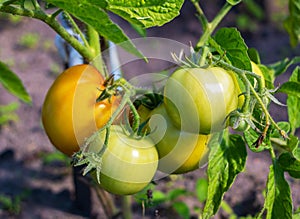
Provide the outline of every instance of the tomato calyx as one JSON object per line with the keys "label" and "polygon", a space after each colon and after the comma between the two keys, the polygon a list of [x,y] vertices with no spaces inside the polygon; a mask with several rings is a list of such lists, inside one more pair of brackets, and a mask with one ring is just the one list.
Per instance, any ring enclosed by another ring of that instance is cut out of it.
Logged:
{"label": "tomato calyx", "polygon": [[235,110],[228,115],[229,125],[229,126],[233,128],[234,130],[243,132],[249,130],[250,127],[255,130],[258,130],[254,123],[253,124],[251,113],[245,113],[238,111],[240,110]]}

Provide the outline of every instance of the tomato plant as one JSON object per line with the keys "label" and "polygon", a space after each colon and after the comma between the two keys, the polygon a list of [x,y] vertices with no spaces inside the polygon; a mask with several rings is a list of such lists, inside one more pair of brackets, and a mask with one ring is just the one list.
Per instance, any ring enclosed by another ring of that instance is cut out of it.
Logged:
{"label": "tomato plant", "polygon": [[[101,173],[99,177],[100,186],[113,194],[124,195],[134,194],[140,191],[150,183],[157,169],[158,161],[158,155],[153,141],[148,137],[146,137],[139,139],[126,135],[120,126],[114,125],[111,128],[110,137],[107,143],[107,147],[101,159]],[[86,149],[90,152],[99,152],[103,147],[105,136],[104,131],[97,136],[95,141],[88,145]],[[97,179],[96,173],[93,173],[96,183]]]}
{"label": "tomato plant", "polygon": [[167,81],[164,91],[165,100],[164,100],[167,112],[175,126],[179,129],[195,133],[207,134],[219,131],[226,127],[226,116],[232,111],[238,109],[238,101],[239,89],[234,75],[230,72],[218,67],[214,67],[210,68],[184,68],[176,70]]}
{"label": "tomato plant", "polygon": [[[261,64],[258,52],[249,48],[238,29],[234,27],[217,28],[220,23],[233,7],[244,1],[237,0],[226,0],[222,7],[210,21],[200,3],[195,0],[190,0],[196,11],[202,30],[198,41],[187,51],[182,44],[169,48],[156,46],[160,49],[158,58],[173,64],[159,71],[162,80],[152,80],[152,87],[137,86],[128,81],[126,75],[117,74],[116,70],[120,69],[132,59],[128,59],[123,63],[118,63],[118,52],[114,52],[113,47],[117,44],[136,58],[146,61],[150,58],[157,58],[143,49],[150,41],[147,37],[142,46],[130,39],[122,28],[111,19],[111,13],[119,16],[130,23],[143,37],[147,35],[146,29],[166,24],[180,14],[184,0],[124,1],[107,0],[103,1],[77,1],[51,0],[43,1],[1,0],[0,5],[0,12],[30,17],[42,21],[54,30],[65,43],[79,54],[86,63],[93,62],[93,67],[86,65],[75,66],[68,69],[57,78],[46,96],[42,111],[42,119],[45,130],[55,148],[73,157],[73,166],[82,166],[84,175],[91,173],[95,180],[103,189],[115,194],[127,195],[141,191],[153,179],[158,164],[159,170],[169,173],[184,173],[198,168],[200,162],[207,160],[206,174],[208,179],[207,194],[203,210],[199,211],[199,218],[210,218],[217,213],[225,193],[229,190],[237,175],[246,169],[247,148],[256,153],[266,151],[271,160],[264,197],[265,202],[257,214],[257,218],[292,218],[298,215],[293,210],[293,202],[286,174],[297,179],[300,175],[300,166],[299,141],[296,132],[300,126],[299,96],[300,70],[298,65],[292,72],[289,80],[277,86],[275,80],[290,68],[300,63],[300,57],[288,58],[267,65]],[[21,81],[4,63],[0,62],[0,81],[6,89],[26,103],[32,101]],[[283,25],[289,35],[292,47],[299,44],[299,0],[288,0],[289,13]],[[284,106],[288,116],[287,122],[278,122],[270,113],[270,102]],[[154,106],[150,123],[150,133],[144,131],[149,115],[149,109],[135,106],[134,101],[144,96],[150,97],[147,106]],[[287,97],[286,106],[278,101],[274,95],[279,92],[285,93]],[[116,120],[123,109],[131,111],[132,116],[124,113],[125,120]],[[130,218],[128,205],[123,203],[124,218]],[[180,203],[175,208],[187,212],[187,207]],[[109,72],[109,80],[104,80],[100,73]],[[241,132],[231,134],[228,125]],[[107,46],[110,59],[102,56]],[[163,103],[158,102],[154,95],[163,96]],[[147,192],[147,197],[151,199],[151,192]],[[51,6],[56,10],[46,10]],[[157,178],[156,183],[164,183]],[[104,209],[106,201],[102,201]]]}
{"label": "tomato plant", "polygon": [[114,96],[109,99],[98,102],[96,102],[103,88],[104,78],[93,66],[84,64],[82,65],[77,65],[69,68],[58,76],[58,78],[54,81],[45,98],[42,110],[42,121],[46,132],[50,140],[57,149],[70,156],[79,150],[79,146],[83,143],[84,139],[91,135],[95,131],[105,125],[111,116],[113,112],[117,107],[118,102]]}
{"label": "tomato plant", "polygon": [[186,132],[176,128],[173,124],[166,111],[164,104],[162,104],[159,106],[150,113],[150,117],[149,124],[151,130],[150,133],[150,137],[154,140],[159,156],[159,164],[158,169],[163,172],[169,174],[180,174],[189,172],[199,168],[199,167],[207,162],[208,142],[210,138],[210,135],[201,135],[193,133]]}

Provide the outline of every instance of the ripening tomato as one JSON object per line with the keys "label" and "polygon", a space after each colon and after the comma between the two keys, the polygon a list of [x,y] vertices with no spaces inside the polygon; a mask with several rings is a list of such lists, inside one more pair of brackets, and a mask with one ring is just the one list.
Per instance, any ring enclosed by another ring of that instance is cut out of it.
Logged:
{"label": "ripening tomato", "polygon": [[[126,135],[121,126],[116,125],[112,125],[110,129],[110,134],[107,148],[102,157],[102,161],[100,177],[100,186],[111,193],[119,195],[128,195],[137,193],[146,187],[151,181],[157,169],[158,163],[158,154],[153,141],[147,136],[139,139]],[[105,136],[105,132],[101,132],[96,141],[92,142],[88,149],[89,152],[98,152],[102,149]],[[95,171],[91,174],[95,179],[96,177]]]}
{"label": "ripening tomato", "polygon": [[261,70],[258,66],[257,64],[252,61],[251,62],[252,72],[260,76],[261,78],[263,87],[265,87],[265,81],[264,76]]}
{"label": "ripening tomato", "polygon": [[176,70],[167,80],[164,90],[164,101],[167,112],[176,128],[193,133],[206,134],[217,132],[225,128],[227,124],[225,121],[227,115],[232,111],[238,108],[240,89],[234,74],[219,67],[211,67],[207,68],[181,68]]}
{"label": "ripening tomato", "polygon": [[207,161],[206,157],[208,150],[208,143],[211,135],[203,135],[182,131],[176,128],[172,123],[166,111],[164,104],[162,104],[152,111],[150,115],[151,117],[149,121],[149,124],[151,131],[149,135],[154,141],[159,155],[159,163],[158,170],[170,174],[180,174],[192,171],[198,168]]}
{"label": "ripening tomato", "polygon": [[97,103],[96,100],[99,96],[103,87],[104,78],[93,66],[84,64],[71,67],[59,75],[50,88],[45,98],[42,110],[42,121],[45,131],[53,145],[62,152],[70,156],[79,150],[79,145],[95,131],[104,125],[109,119],[117,107],[119,102],[116,97],[112,96],[112,98]]}

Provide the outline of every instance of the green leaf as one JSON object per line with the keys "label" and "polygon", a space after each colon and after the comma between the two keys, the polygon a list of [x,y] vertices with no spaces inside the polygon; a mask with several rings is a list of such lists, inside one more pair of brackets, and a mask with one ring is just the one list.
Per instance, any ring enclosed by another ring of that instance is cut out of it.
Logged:
{"label": "green leaf", "polygon": [[287,171],[292,177],[296,178],[300,178],[300,161],[293,157],[291,153],[286,152],[282,154],[281,154],[278,160],[279,163],[284,171]]}
{"label": "green leaf", "polygon": [[208,193],[206,202],[203,213],[203,218],[209,218],[216,213],[219,207],[224,194],[230,187],[238,174],[244,170],[246,161],[247,154],[245,144],[241,136],[239,135],[229,135],[228,137],[224,137],[221,143],[218,140],[218,138],[213,138],[210,143],[211,150],[209,156],[209,162],[207,171],[209,184],[208,185]]}
{"label": "green leaf", "polygon": [[251,71],[251,66],[250,59],[247,52],[248,48],[243,39],[239,31],[235,28],[220,28],[216,33],[214,37],[214,39],[221,47],[226,53],[225,52],[226,57],[230,60],[232,65],[241,69],[247,70]]}
{"label": "green leaf", "polygon": [[283,73],[285,73],[288,68],[289,67],[294,64],[300,63],[300,57],[298,56],[291,59],[287,58],[284,58],[286,59],[274,63],[267,66],[269,69],[274,71],[274,78]]}
{"label": "green leaf", "polygon": [[132,28],[137,32],[140,36],[145,37],[147,36],[146,29],[142,27],[139,25],[138,25],[131,23]]}
{"label": "green leaf", "polygon": [[226,0],[230,5],[234,6],[240,3],[242,0]]}
{"label": "green leaf", "polygon": [[208,187],[208,183],[207,179],[201,178],[197,180],[196,185],[196,193],[197,197],[200,202],[204,202],[207,198]]}
{"label": "green leaf", "polygon": [[9,0],[0,0],[0,7],[4,5],[5,6],[12,4],[19,4],[22,2],[19,0],[13,0],[15,1]]}
{"label": "green leaf", "polygon": [[0,125],[6,124],[7,122],[12,121],[17,121],[19,117],[18,116],[15,112],[19,107],[19,104],[16,102],[12,102],[6,105],[0,105]]}
{"label": "green leaf", "polygon": [[162,192],[158,190],[154,190],[153,193],[153,197],[151,206],[156,206],[167,201],[168,199],[167,195],[166,195]]}
{"label": "green leaf", "polygon": [[137,56],[137,57],[144,58],[144,57],[131,41],[117,24],[114,23],[103,8],[103,7],[107,6],[102,1],[94,0],[89,0],[85,1],[77,0],[68,1],[62,0],[47,0],[47,2],[52,4],[68,12],[77,18],[85,23],[90,25],[102,36],[116,44],[120,44],[121,47],[127,51]]}
{"label": "green leaf", "polygon": [[186,219],[190,219],[190,211],[187,205],[188,204],[186,204],[183,202],[174,202],[172,206],[175,210],[181,217],[181,218]]}
{"label": "green leaf", "polygon": [[294,213],[292,219],[300,219],[300,213],[296,213],[295,215]]}
{"label": "green leaf", "polygon": [[287,147],[292,154],[294,158],[296,158],[299,162],[300,160],[300,148],[298,147],[300,142],[299,141],[298,137],[293,135],[289,135],[289,139],[287,141]]}
{"label": "green leaf", "polygon": [[0,82],[7,91],[8,91],[26,103],[31,103],[31,98],[30,96],[23,85],[23,84],[19,77],[8,68],[4,63],[0,62]]}
{"label": "green leaf", "polygon": [[156,26],[161,26],[168,22],[172,20],[179,15],[180,10],[183,4],[184,0],[147,0],[149,1],[141,0],[129,1],[111,0],[107,0],[108,5],[107,9],[120,16],[131,23],[139,25],[145,28]]}
{"label": "green leaf", "polygon": [[271,69],[264,65],[260,64],[258,65],[264,76],[265,82],[266,87],[269,89],[274,89],[274,82],[275,78],[274,73],[275,75],[274,70]]}
{"label": "green leaf", "polygon": [[260,136],[261,135],[252,129],[250,129],[246,131],[245,130],[244,135],[245,139],[248,146],[250,150],[257,153],[267,149],[270,147],[270,141],[266,138],[265,138],[262,143],[258,148],[255,143],[258,139]]}
{"label": "green leaf", "polygon": [[300,84],[299,82],[295,82],[289,81],[291,82],[286,82],[280,86],[280,88],[276,91],[279,92],[286,93],[286,94],[297,97],[298,98],[300,98]]}
{"label": "green leaf", "polygon": [[[287,132],[285,133],[289,133],[290,129],[290,125],[289,123],[284,121],[281,121],[277,123],[277,124],[280,129],[281,130]],[[271,137],[276,138],[282,138],[281,134],[279,132],[276,128],[271,134]]]}
{"label": "green leaf", "polygon": [[293,47],[297,46],[300,40],[300,2],[297,0],[289,0],[289,15],[284,22],[284,26],[286,30],[289,34],[290,38],[290,42]]}
{"label": "green leaf", "polygon": [[267,183],[267,189],[265,202],[264,207],[267,210],[266,219],[281,218],[292,218],[292,202],[290,188],[287,182],[284,177],[284,171],[276,160],[270,167],[270,170]]}
{"label": "green leaf", "polygon": [[174,189],[169,192],[167,196],[168,196],[168,200],[171,201],[175,200],[177,198],[182,195],[186,195],[188,193],[186,189],[182,189],[180,188],[178,189]]}
{"label": "green leaf", "polygon": [[247,53],[251,61],[255,62],[256,64],[260,64],[261,62],[260,57],[258,51],[254,48],[248,48]]}
{"label": "green leaf", "polygon": [[[298,95],[292,95],[293,92],[292,91],[289,95],[288,93],[287,101],[288,111],[288,115],[289,121],[291,125],[292,130],[292,134],[299,126],[300,128],[300,110],[299,112],[300,106],[300,97],[298,92]],[[300,82],[300,67],[298,66],[293,72],[289,80],[290,82],[288,83],[295,83],[299,84]],[[300,88],[295,88],[295,89],[294,92],[296,92],[295,90],[297,90]]]}

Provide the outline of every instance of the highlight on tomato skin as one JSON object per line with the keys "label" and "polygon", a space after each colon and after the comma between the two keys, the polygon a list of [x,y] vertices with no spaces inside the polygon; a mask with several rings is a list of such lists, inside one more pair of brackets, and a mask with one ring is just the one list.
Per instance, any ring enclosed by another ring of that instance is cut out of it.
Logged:
{"label": "highlight on tomato skin", "polygon": [[104,79],[100,72],[94,67],[91,65],[83,64],[70,67],[59,75],[48,90],[42,108],[42,121],[45,131],[51,142],[58,150],[67,155],[71,156],[79,150],[79,145],[96,130],[102,127],[109,119],[112,114],[116,109],[118,105],[117,97],[112,96],[110,100],[106,99],[98,103],[95,102],[103,89],[103,85]]}

